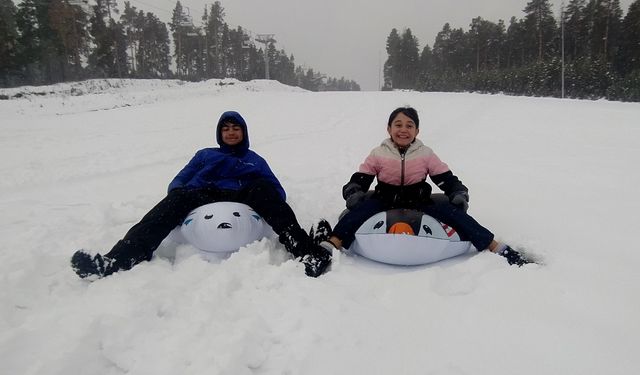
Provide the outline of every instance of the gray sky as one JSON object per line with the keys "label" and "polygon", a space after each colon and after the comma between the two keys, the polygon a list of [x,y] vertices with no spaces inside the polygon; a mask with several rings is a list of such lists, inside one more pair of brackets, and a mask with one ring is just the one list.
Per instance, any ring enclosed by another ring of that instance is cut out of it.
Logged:
{"label": "gray sky", "polygon": [[[364,90],[377,90],[381,81],[381,67],[386,59],[385,42],[392,28],[403,29],[409,27],[418,39],[422,50],[426,43],[432,46],[436,35],[447,21],[455,28],[467,30],[472,18],[479,16],[494,22],[503,19],[507,24],[511,16],[524,17],[523,9],[529,0],[398,0],[392,1],[368,0],[323,0],[315,1],[293,0],[221,0],[222,5],[225,10],[225,21],[233,27],[240,26],[255,34],[275,34],[276,47],[294,55],[297,65],[301,65],[337,78],[343,77],[357,81]],[[170,18],[170,12],[175,6],[175,0],[129,0],[137,8],[152,12],[165,21]],[[212,4],[213,0],[181,0],[182,5],[189,8],[195,24],[199,25],[205,4]],[[559,14],[561,0],[552,0],[554,14]],[[621,0],[622,9],[625,15],[632,0]],[[118,0],[121,7],[125,0]]]}

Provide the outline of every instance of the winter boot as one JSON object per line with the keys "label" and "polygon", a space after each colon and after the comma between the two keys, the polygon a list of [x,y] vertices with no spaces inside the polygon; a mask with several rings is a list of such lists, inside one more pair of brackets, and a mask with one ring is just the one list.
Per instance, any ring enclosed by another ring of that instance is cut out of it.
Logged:
{"label": "winter boot", "polygon": [[327,268],[331,262],[331,253],[322,247],[314,243],[312,239],[299,226],[291,227],[279,234],[279,240],[292,255],[300,260],[305,266],[305,273],[311,277],[319,277]]}
{"label": "winter boot", "polygon": [[314,244],[319,244],[324,241],[327,241],[329,238],[332,230],[331,226],[327,220],[321,219],[318,223],[314,232],[314,226],[312,226],[309,233],[309,237],[312,238]]}
{"label": "winter boot", "polygon": [[314,244],[310,254],[304,256],[301,261],[305,266],[305,272],[307,276],[313,277],[317,277],[323,274],[327,269],[331,263],[332,253],[330,249],[328,249],[321,245],[316,245]]}
{"label": "winter boot", "polygon": [[120,240],[111,251],[104,255],[98,254],[92,257],[89,253],[84,250],[79,250],[71,257],[71,265],[75,272],[82,278],[90,278],[92,279],[105,277],[121,270],[128,270],[137,264],[142,262],[151,260],[153,252],[146,252],[130,240]]}
{"label": "winter boot", "polygon": [[311,242],[310,238],[304,230],[298,226],[293,226],[288,228],[279,234],[279,240],[284,246],[287,251],[297,258],[303,257],[305,255],[309,253],[308,249]]}
{"label": "winter boot", "polygon": [[119,270],[119,268],[116,263],[115,259],[97,254],[93,257],[84,250],[77,250],[71,258],[71,265],[73,269],[81,279],[82,278],[96,279],[111,275]]}
{"label": "winter boot", "polygon": [[505,257],[510,265],[516,265],[520,267],[526,264],[533,263],[529,260],[520,253],[507,245],[504,249],[498,252],[499,255]]}

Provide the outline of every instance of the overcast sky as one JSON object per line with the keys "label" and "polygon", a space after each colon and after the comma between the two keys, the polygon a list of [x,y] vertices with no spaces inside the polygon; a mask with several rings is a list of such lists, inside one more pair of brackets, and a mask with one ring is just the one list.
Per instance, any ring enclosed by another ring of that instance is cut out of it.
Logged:
{"label": "overcast sky", "polygon": [[[495,22],[502,18],[507,24],[511,16],[524,17],[523,9],[529,0],[398,0],[392,1],[370,0],[323,0],[315,1],[293,0],[222,0],[222,5],[225,10],[225,21],[233,27],[240,26],[255,34],[275,34],[276,47],[294,55],[296,64],[304,66],[337,78],[343,77],[357,81],[364,90],[377,90],[381,82],[381,67],[386,59],[385,42],[392,28],[403,29],[408,27],[418,39],[422,50],[426,43],[432,46],[436,35],[447,21],[454,27],[460,27],[467,31],[472,18],[479,17]],[[175,6],[175,0],[129,0],[139,9],[152,12],[165,21],[169,20],[171,11]],[[189,8],[195,24],[199,25],[205,4],[211,4],[214,0],[181,0],[182,5]],[[559,14],[561,0],[552,0],[554,15]],[[621,0],[622,9],[625,15],[632,0]],[[119,7],[123,7],[124,0],[119,0]]]}

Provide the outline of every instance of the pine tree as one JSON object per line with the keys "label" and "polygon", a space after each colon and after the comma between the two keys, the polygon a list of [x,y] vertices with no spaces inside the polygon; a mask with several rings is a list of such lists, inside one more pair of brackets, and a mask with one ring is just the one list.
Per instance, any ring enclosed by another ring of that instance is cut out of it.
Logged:
{"label": "pine tree", "polygon": [[524,20],[519,20],[515,17],[512,17],[507,32],[505,46],[507,58],[506,64],[507,68],[513,68],[525,65],[528,61],[526,55],[527,47],[526,49],[527,41],[527,33]]}
{"label": "pine tree", "polygon": [[58,82],[65,79],[65,63],[64,48],[60,34],[52,29],[49,14],[51,0],[25,0],[17,6],[16,23],[19,32],[18,43],[21,47],[18,54],[17,61],[24,71],[25,83],[38,84]]}
{"label": "pine tree", "polygon": [[419,65],[419,57],[418,40],[412,33],[410,28],[407,28],[402,35],[399,48],[400,50],[397,73],[397,81],[396,88],[407,89],[412,89],[417,88],[417,84],[420,66]]}
{"label": "pine tree", "polygon": [[135,6],[131,6],[129,1],[124,2],[125,7],[120,18],[120,22],[124,30],[128,50],[129,64],[129,69],[133,76],[137,76],[137,64],[136,59],[139,41],[142,31],[139,20],[141,16],[143,20],[145,15],[139,15]]}
{"label": "pine tree", "polygon": [[218,0],[212,6],[207,16],[204,20],[205,37],[206,41],[205,46],[205,64],[206,76],[209,78],[224,78],[225,73],[223,65],[224,57],[224,30],[226,24],[224,20],[224,9]]}
{"label": "pine tree", "polygon": [[177,1],[173,12],[172,19],[169,25],[172,32],[173,38],[175,45],[174,55],[176,60],[176,74],[180,77],[184,77],[188,75],[190,70],[190,64],[189,60],[190,52],[190,47],[187,35],[193,28],[193,24],[189,16],[185,12],[180,1]]}
{"label": "pine tree", "polygon": [[16,17],[16,24],[18,31],[18,45],[21,46],[17,56],[17,64],[22,67],[24,76],[24,83],[41,83],[41,72],[40,68],[41,58],[41,42],[39,32],[39,23],[37,15],[36,0],[23,0],[18,6]]}
{"label": "pine tree", "polygon": [[13,81],[17,79],[16,74],[17,66],[18,34],[16,22],[16,8],[12,0],[0,0],[0,87],[10,85]]}
{"label": "pine tree", "polygon": [[102,10],[100,6],[97,4],[94,8],[94,12],[90,19],[90,33],[93,39],[95,45],[89,57],[88,64],[94,76],[103,77],[107,77],[111,76],[115,59],[111,46],[111,43],[108,32],[107,25],[104,21]]}
{"label": "pine tree", "polygon": [[63,79],[78,79],[82,77],[82,70],[81,57],[86,54],[88,47],[87,18],[82,8],[76,5],[70,5],[67,0],[53,0],[50,5],[48,13],[51,30],[57,34],[57,38],[60,42],[61,50],[57,53],[62,57],[61,62],[63,66]]}
{"label": "pine tree", "polygon": [[128,65],[127,46],[126,35],[122,24],[111,19],[109,28],[111,33],[115,55],[115,61],[116,75],[111,76],[113,77],[123,78],[130,76]]}
{"label": "pine tree", "polygon": [[524,10],[526,14],[524,21],[527,33],[530,37],[529,41],[527,54],[529,58],[535,58],[539,62],[552,57],[555,53],[554,43],[557,41],[557,26],[552,14],[551,7],[548,0],[531,0],[526,6]]}
{"label": "pine tree", "polygon": [[438,78],[435,82],[435,90],[454,91],[458,91],[463,90],[469,74],[473,69],[475,59],[471,41],[469,35],[460,28],[452,29],[447,22],[441,31],[437,34],[433,47],[433,54]]}
{"label": "pine tree", "polygon": [[284,50],[276,51],[274,46],[273,50],[270,49],[271,58],[270,63],[270,78],[288,85],[296,85],[295,67],[293,55],[290,59]]}
{"label": "pine tree", "polygon": [[397,29],[393,28],[386,42],[386,49],[388,56],[383,68],[384,84],[384,89],[393,89],[397,83],[398,78],[398,72],[401,64],[400,57],[400,48],[401,40],[399,35]]}
{"label": "pine tree", "polygon": [[418,89],[425,91],[433,91],[435,86],[433,82],[433,78],[437,73],[435,72],[434,59],[433,53],[431,47],[427,44],[423,49],[420,55],[420,65],[418,83]]}
{"label": "pine tree", "polygon": [[482,19],[480,16],[472,20],[469,32],[469,38],[473,43],[475,51],[475,71],[478,72],[494,68],[499,68],[502,60],[502,49],[505,37],[504,23],[501,20],[498,24]]}
{"label": "pine tree", "polygon": [[318,91],[322,82],[322,76],[318,74],[315,73],[313,69],[309,68],[311,69],[308,69],[305,75],[305,79],[304,81],[305,83],[303,87],[304,88],[311,91]]}
{"label": "pine tree", "polygon": [[565,41],[565,55],[566,61],[570,62],[586,55],[586,45],[588,41],[587,35],[588,31],[588,21],[586,15],[586,0],[570,0],[563,14]]}
{"label": "pine tree", "polygon": [[[248,53],[246,75],[246,80],[258,79],[265,76],[264,67],[264,58],[261,50],[257,49],[253,44],[248,49]],[[295,85],[299,86],[299,76],[296,69],[295,74]]]}
{"label": "pine tree", "polygon": [[96,4],[93,8],[93,13],[90,19],[90,24],[89,31],[94,43],[94,47],[91,52],[88,60],[89,66],[94,76],[99,77],[111,78],[115,77],[122,78],[128,76],[127,51],[127,41],[123,26],[115,21],[110,15],[118,13],[113,8],[114,1],[110,0],[96,0]]}
{"label": "pine tree", "polygon": [[618,38],[622,24],[622,13],[618,0],[590,0],[585,8],[586,17],[588,22],[587,34],[589,39],[588,48],[588,53],[592,60],[601,59],[607,61],[611,61],[612,56],[617,52],[617,47],[613,41]]}
{"label": "pine tree", "polygon": [[171,74],[169,69],[170,63],[170,58],[169,35],[166,25],[162,22],[152,13],[147,13],[145,17],[141,11],[138,15],[138,22],[142,22],[141,33],[139,41],[139,47],[137,51],[138,71],[138,76],[145,78],[168,78]]}
{"label": "pine tree", "polygon": [[630,5],[627,13],[622,23],[620,38],[620,46],[616,60],[616,68],[623,77],[635,71],[640,75],[640,0],[636,0]]}

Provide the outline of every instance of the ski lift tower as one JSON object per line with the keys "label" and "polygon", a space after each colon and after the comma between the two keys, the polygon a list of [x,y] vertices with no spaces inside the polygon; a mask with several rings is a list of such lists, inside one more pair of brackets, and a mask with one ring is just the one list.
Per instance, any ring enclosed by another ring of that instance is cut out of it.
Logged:
{"label": "ski lift tower", "polygon": [[263,43],[265,46],[264,50],[265,70],[265,79],[269,80],[269,65],[268,48],[267,48],[270,43],[275,43],[276,41],[274,38],[274,34],[258,34],[255,40],[260,43]]}
{"label": "ski lift tower", "polygon": [[81,8],[85,13],[88,13],[90,5],[88,4],[89,0],[68,0],[69,5],[73,6],[77,6]]}
{"label": "ski lift tower", "polygon": [[181,66],[182,44],[182,33],[180,29],[183,28],[187,30],[186,36],[188,36],[189,31],[192,31],[194,26],[192,18],[190,14],[190,9],[187,7],[183,7],[183,10],[178,21],[178,36],[177,45],[178,53],[176,58],[177,70],[179,76],[182,76],[184,72],[181,71]]}

